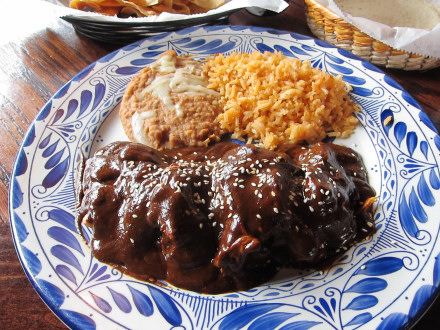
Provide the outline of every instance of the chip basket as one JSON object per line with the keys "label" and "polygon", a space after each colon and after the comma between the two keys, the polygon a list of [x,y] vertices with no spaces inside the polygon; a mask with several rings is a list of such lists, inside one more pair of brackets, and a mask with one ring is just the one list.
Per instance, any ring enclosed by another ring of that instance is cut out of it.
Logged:
{"label": "chip basket", "polygon": [[338,16],[332,11],[315,0],[305,0],[305,7],[307,24],[314,35],[321,40],[328,42],[336,46],[344,49],[376,65],[391,68],[407,70],[426,70],[438,67],[440,66],[440,59],[431,57],[424,56],[395,49],[367,35],[354,26]]}

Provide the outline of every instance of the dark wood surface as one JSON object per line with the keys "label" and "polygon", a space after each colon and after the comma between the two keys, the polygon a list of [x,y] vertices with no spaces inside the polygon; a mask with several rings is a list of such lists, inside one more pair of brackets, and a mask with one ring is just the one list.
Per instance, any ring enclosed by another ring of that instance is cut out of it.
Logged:
{"label": "dark wood surface", "polygon": [[[9,329],[59,329],[66,328],[46,306],[32,287],[23,270],[17,257],[10,231],[8,209],[8,188],[14,159],[23,137],[34,118],[42,107],[60,87],[86,66],[119,47],[121,45],[104,44],[77,34],[71,25],[49,13],[39,11],[38,1],[30,0],[3,2],[0,18],[0,171],[0,328]],[[440,68],[426,72],[406,72],[395,70],[384,70],[400,84],[414,97],[427,113],[437,128],[440,128]],[[262,26],[292,31],[308,35],[312,35],[305,22],[303,0],[291,0],[289,8],[281,14],[260,17],[249,14],[245,9],[230,16],[229,24]],[[440,303],[438,300],[413,329],[438,329],[440,322]]]}

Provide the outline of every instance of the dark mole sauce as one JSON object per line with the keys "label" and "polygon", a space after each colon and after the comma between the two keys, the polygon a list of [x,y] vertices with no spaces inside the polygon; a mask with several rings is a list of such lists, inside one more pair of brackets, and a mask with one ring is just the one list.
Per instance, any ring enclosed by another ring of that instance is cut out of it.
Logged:
{"label": "dark mole sauce", "polygon": [[348,148],[329,143],[319,143],[310,147],[283,145],[275,152],[248,145],[240,146],[230,142],[219,143],[207,148],[185,148],[160,152],[144,145],[126,142],[117,142],[104,147],[86,162],[81,174],[78,201],[78,225],[83,236],[84,224],[91,227],[92,234],[89,244],[94,256],[103,262],[108,263],[137,278],[149,281],[163,280],[178,287],[205,293],[218,293],[249,289],[270,279],[282,267],[321,267],[342,253],[357,242],[364,240],[375,232],[371,207],[362,207],[367,199],[374,198],[375,192],[368,184],[367,175],[359,156]]}

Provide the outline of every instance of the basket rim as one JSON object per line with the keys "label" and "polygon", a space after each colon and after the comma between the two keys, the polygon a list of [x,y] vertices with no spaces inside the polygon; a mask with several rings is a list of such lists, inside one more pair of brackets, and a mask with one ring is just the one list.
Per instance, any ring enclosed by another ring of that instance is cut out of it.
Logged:
{"label": "basket rim", "polygon": [[[425,55],[418,53],[404,50],[395,48],[387,43],[377,39],[362,31],[351,23],[347,21],[343,18],[338,15],[333,11],[324,5],[319,2],[319,0],[304,0],[306,12],[310,6],[314,6],[324,17],[324,18],[339,24],[342,22],[347,24],[352,30],[354,32],[358,32],[369,38],[374,42],[378,42],[383,44],[391,48],[389,51],[400,52],[408,55],[411,57],[422,57],[426,59],[437,60],[435,61],[440,61],[440,57]],[[339,21],[337,23],[334,21]]]}
{"label": "basket rim", "polygon": [[[316,0],[305,0],[306,5],[311,4],[309,5],[314,5],[324,12],[328,17],[330,19],[340,19],[345,21],[344,19],[339,16],[330,9],[320,3]],[[348,21],[347,23],[351,25]]]}

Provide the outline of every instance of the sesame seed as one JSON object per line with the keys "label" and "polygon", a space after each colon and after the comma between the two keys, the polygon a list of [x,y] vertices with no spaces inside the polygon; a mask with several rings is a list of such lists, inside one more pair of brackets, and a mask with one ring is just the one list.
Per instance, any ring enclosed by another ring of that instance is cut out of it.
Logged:
{"label": "sesame seed", "polygon": [[278,214],[279,212],[278,208],[274,207],[273,210],[274,212]]}
{"label": "sesame seed", "polygon": [[256,214],[256,216],[258,219],[262,219],[261,215],[260,214]]}

